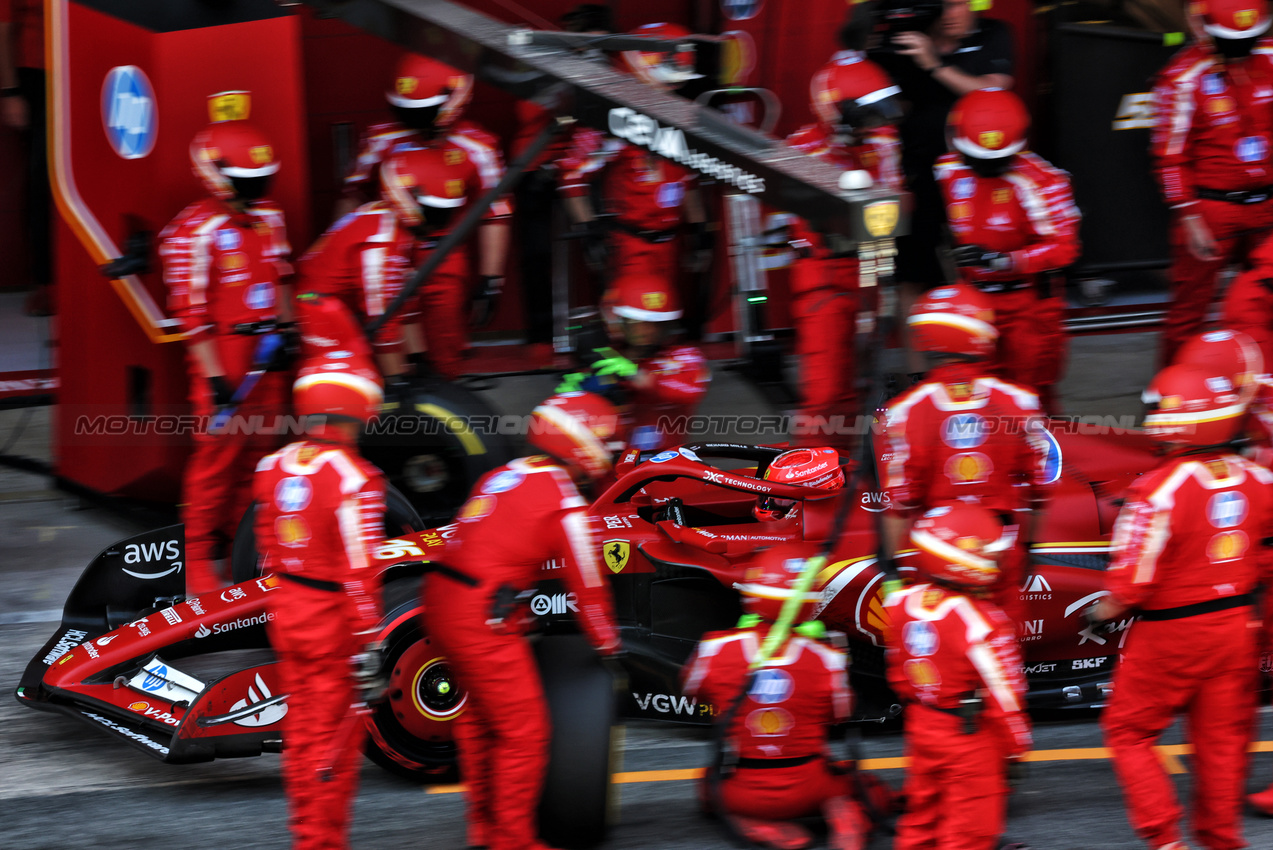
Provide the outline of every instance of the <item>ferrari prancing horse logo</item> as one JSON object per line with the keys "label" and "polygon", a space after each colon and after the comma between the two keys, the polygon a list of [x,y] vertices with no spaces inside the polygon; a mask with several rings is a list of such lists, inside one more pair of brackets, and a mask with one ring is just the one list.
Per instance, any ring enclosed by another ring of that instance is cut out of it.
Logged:
{"label": "ferrari prancing horse logo", "polygon": [[628,541],[616,539],[604,541],[603,546],[603,560],[612,572],[617,574],[623,570],[628,561],[630,553],[630,545]]}

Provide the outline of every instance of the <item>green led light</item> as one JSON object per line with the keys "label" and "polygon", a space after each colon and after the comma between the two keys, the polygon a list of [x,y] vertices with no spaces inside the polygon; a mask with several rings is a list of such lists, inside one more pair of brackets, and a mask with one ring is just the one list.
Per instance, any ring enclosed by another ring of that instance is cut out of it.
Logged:
{"label": "green led light", "polygon": [[1170,32],[1163,34],[1163,44],[1166,46],[1176,46],[1184,43],[1184,32]]}
{"label": "green led light", "polygon": [[748,303],[763,303],[767,301],[767,296],[749,296],[747,299]]}

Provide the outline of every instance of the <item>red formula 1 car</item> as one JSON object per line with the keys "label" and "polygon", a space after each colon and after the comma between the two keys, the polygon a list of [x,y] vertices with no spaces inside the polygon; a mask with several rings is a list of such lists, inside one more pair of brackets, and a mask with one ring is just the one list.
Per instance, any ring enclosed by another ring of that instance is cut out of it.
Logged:
{"label": "red formula 1 car", "polygon": [[[808,541],[811,554],[829,534],[841,499],[855,499],[844,534],[815,584],[822,594],[818,617],[847,636],[853,653],[853,675],[864,712],[886,714],[892,699],[882,677],[882,575],[875,565],[874,511],[884,510],[878,493],[811,489],[762,480],[758,475],[782,448],[708,442],[648,457],[630,451],[616,467],[617,478],[592,505],[628,655],[628,684],[616,706],[623,717],[708,724],[716,709],[679,694],[676,675],[703,631],[732,627],[741,612],[734,584],[741,579],[740,561],[753,550],[779,541]],[[236,585],[213,596],[183,599],[181,527],[177,525],[124,540],[92,561],[67,600],[61,626],[29,664],[16,692],[20,703],[74,715],[163,760],[178,763],[275,751],[281,746],[279,721],[286,712],[265,634],[265,601],[276,580],[256,575],[250,540],[236,541]],[[1020,589],[1028,611],[1022,634],[1032,707],[1094,707],[1105,701],[1118,646],[1131,619],[1096,634],[1080,614],[1099,595],[1118,495],[1134,477],[1154,464],[1153,445],[1138,434],[1100,437],[1057,433],[1063,453],[1062,475],[1033,551],[1032,568]],[[403,498],[392,497],[385,540],[376,555],[384,566],[386,615],[381,630],[390,692],[369,718],[369,757],[394,772],[422,777],[451,775],[454,759],[449,722],[464,709],[464,693],[420,626],[419,578],[452,530],[448,525],[424,530]],[[546,677],[552,678],[552,660],[576,654],[572,598],[552,578],[553,563],[546,563],[542,585],[529,604],[542,622]],[[566,674],[554,700],[566,705],[610,704],[606,689]],[[758,495],[800,500],[798,516],[760,523],[750,512]],[[606,709],[594,725],[599,778],[604,792],[610,717]],[[572,729],[571,760],[579,767],[586,717],[554,725]],[[563,797],[575,822],[580,810],[577,784]],[[579,699],[580,688],[593,688],[594,699]]]}

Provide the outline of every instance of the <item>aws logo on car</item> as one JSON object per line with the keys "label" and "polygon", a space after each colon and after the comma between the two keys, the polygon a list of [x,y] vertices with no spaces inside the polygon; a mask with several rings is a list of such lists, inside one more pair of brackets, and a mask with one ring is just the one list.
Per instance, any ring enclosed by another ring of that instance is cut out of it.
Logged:
{"label": "aws logo on car", "polygon": [[152,152],[157,136],[157,114],[154,90],[145,72],[137,66],[127,65],[112,68],[107,74],[102,86],[101,111],[104,129],[110,146],[122,159],[143,159]]}

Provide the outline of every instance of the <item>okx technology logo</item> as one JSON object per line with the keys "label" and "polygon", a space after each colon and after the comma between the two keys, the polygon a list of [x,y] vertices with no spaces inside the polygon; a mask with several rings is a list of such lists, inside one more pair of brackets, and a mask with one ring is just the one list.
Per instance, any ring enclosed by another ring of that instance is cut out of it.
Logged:
{"label": "okx technology logo", "polygon": [[156,102],[153,87],[143,70],[135,65],[113,67],[107,74],[102,87],[101,107],[104,130],[112,149],[123,159],[136,159],[146,157],[154,149],[157,133]]}

